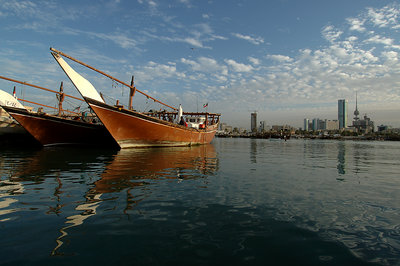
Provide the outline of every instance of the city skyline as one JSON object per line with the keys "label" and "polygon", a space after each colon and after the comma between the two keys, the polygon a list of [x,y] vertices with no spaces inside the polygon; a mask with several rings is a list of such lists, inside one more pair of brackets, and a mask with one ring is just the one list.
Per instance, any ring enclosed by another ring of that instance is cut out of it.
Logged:
{"label": "city skyline", "polygon": [[[349,110],[355,110],[355,91],[361,97],[358,106],[361,115],[367,113],[377,125],[384,124],[400,128],[400,92],[399,88],[400,80],[400,4],[396,1],[355,0],[351,1],[340,0],[335,2],[286,0],[276,1],[209,1],[173,0],[169,1],[147,0],[130,1],[112,0],[99,2],[85,1],[28,1],[0,0],[0,32],[2,36],[0,54],[0,75],[57,90],[63,80],[66,93],[77,93],[72,85],[50,55],[49,47],[53,47],[127,82],[135,75],[135,85],[152,96],[176,107],[181,103],[185,111],[201,110],[204,103],[208,103],[208,111],[221,113],[223,122],[241,127],[249,128],[249,113],[257,109],[258,117],[270,124],[287,124],[301,128],[304,117],[317,117],[336,118],[337,99],[349,99]],[[77,67],[77,71],[81,73],[102,93],[126,105],[128,92],[118,85],[90,71]],[[54,104],[54,97],[17,85],[17,96],[31,97],[32,101]],[[0,80],[0,88],[11,93],[13,84]],[[138,109],[145,107],[137,101],[133,101]]]}
{"label": "city skyline", "polygon": [[[354,121],[358,121],[362,119],[360,116],[360,112],[358,106],[358,100],[357,93],[356,91],[355,106],[354,112],[348,109],[348,99],[341,99],[337,100],[336,119],[329,119],[325,117],[322,117],[319,115],[311,117],[307,117],[303,118],[302,125],[301,127],[288,124],[267,124],[267,121],[263,120],[260,120],[259,123],[263,122],[263,127],[268,127],[280,125],[285,125],[292,126],[296,128],[300,128],[307,131],[310,130],[317,130],[322,129],[319,124],[320,122],[324,124],[324,129],[331,130],[337,130],[354,126]],[[257,110],[251,113],[249,132],[252,132],[256,124],[258,125],[257,116]],[[367,113],[362,113],[362,117],[370,119]],[[387,126],[392,127],[392,125],[377,124],[374,126]],[[354,117],[351,116],[354,115]]]}

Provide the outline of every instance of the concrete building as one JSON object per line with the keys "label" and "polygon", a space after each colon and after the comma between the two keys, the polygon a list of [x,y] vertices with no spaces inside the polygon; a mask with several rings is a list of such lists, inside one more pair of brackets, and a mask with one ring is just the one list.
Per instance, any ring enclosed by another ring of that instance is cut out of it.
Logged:
{"label": "concrete building", "polygon": [[390,126],[384,125],[379,125],[381,126],[377,126],[378,132],[383,132],[388,131],[389,127]]}
{"label": "concrete building", "polygon": [[225,130],[227,126],[227,124],[225,123],[221,123],[220,125],[220,129],[221,131],[225,131]]}
{"label": "concrete building", "polygon": [[321,128],[320,124],[322,120],[321,120],[318,118],[314,118],[312,121],[312,129],[313,131],[317,131],[321,129]]}
{"label": "concrete building", "polygon": [[374,122],[365,114],[363,119],[354,120],[353,122],[353,126],[356,130],[356,132],[363,133],[367,133],[374,132]]}
{"label": "concrete building", "polygon": [[257,113],[255,112],[253,113],[251,113],[251,132],[257,132]]}
{"label": "concrete building", "polygon": [[348,104],[347,100],[343,99],[339,99],[338,102],[338,113],[339,129],[343,129],[347,127],[347,108]]}
{"label": "concrete building", "polygon": [[259,124],[260,122],[259,127],[259,132],[263,132],[267,131],[267,126],[266,121],[260,121]]}
{"label": "concrete building", "polygon": [[224,132],[231,133],[233,132],[233,127],[231,126],[226,126],[225,130],[224,131]]}
{"label": "concrete building", "polygon": [[337,120],[325,120],[325,130],[333,130],[331,131],[335,130],[339,130],[339,121]]}
{"label": "concrete building", "polygon": [[309,119],[304,119],[304,127],[306,131],[310,131],[331,130],[338,130],[339,128],[339,121],[337,120],[332,120],[324,119],[324,120],[317,118],[315,118],[310,121]]}

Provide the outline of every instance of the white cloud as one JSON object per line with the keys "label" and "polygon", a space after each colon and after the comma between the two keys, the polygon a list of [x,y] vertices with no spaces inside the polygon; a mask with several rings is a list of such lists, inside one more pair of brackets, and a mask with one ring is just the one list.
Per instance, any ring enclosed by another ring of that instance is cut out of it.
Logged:
{"label": "white cloud", "polygon": [[343,33],[342,31],[336,29],[332,26],[326,26],[322,31],[322,35],[323,35],[325,39],[331,42],[333,42],[339,38]]}
{"label": "white cloud", "polygon": [[248,57],[248,60],[254,65],[260,65],[260,60],[256,58],[252,57]]}
{"label": "white cloud", "polygon": [[364,26],[365,20],[361,20],[357,18],[348,18],[347,21],[350,25],[350,30],[353,31],[363,32],[367,30],[366,29]]}
{"label": "white cloud", "polygon": [[282,55],[267,55],[267,58],[269,58],[275,61],[282,62],[280,63],[285,62],[290,62],[294,60],[288,56]]}
{"label": "white cloud", "polygon": [[191,66],[193,71],[198,71],[210,73],[217,72],[222,74],[223,75],[227,75],[228,71],[227,67],[223,65],[219,65],[217,61],[215,59],[211,58],[204,57],[200,57],[197,61],[185,59],[186,58],[181,58],[181,62],[183,63]]}
{"label": "white cloud", "polygon": [[251,42],[253,44],[258,45],[264,43],[264,39],[261,37],[254,37],[246,35],[244,35],[237,33],[232,33],[232,35],[240,39],[241,39]]}
{"label": "white cloud", "polygon": [[35,3],[31,1],[17,1],[13,0],[11,1],[4,1],[2,4],[2,8],[10,12],[14,13],[18,15],[27,16],[36,16],[40,11]]}
{"label": "white cloud", "polygon": [[225,60],[225,62],[232,67],[235,72],[249,72],[253,70],[253,67],[250,65],[246,65],[241,63],[235,62],[237,61],[230,59]]}
{"label": "white cloud", "polygon": [[393,39],[385,37],[383,37],[379,35],[376,35],[366,40],[367,44],[368,43],[383,44],[389,46],[391,46],[393,43]]}
{"label": "white cloud", "polygon": [[165,64],[161,64],[150,61],[147,66],[145,66],[142,70],[149,74],[152,78],[160,77],[164,77],[165,78],[175,76],[181,78],[185,77],[185,74],[177,71],[176,66],[174,63]]}
{"label": "white cloud", "polygon": [[[203,46],[202,42],[200,40],[193,38],[189,38],[191,37],[183,39],[183,41],[193,46],[198,48],[202,48]],[[174,39],[177,41],[181,40],[178,38],[179,39]]]}
{"label": "white cloud", "polygon": [[192,5],[190,0],[179,0],[179,2],[183,4],[188,8],[192,8],[194,6]]}
{"label": "white cloud", "polygon": [[368,8],[368,15],[374,25],[380,27],[380,28],[389,26],[390,25],[394,25],[398,24],[399,13],[400,13],[399,9],[394,7],[394,6],[389,5],[380,9]]}

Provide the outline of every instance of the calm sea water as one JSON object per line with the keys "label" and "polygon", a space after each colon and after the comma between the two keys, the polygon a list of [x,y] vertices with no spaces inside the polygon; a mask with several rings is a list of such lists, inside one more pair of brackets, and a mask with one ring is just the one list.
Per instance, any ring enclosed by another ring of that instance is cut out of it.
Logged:
{"label": "calm sea water", "polygon": [[140,149],[114,151],[77,148],[0,149],[0,265],[269,265],[400,265],[400,142],[361,142],[345,141],[224,139],[216,138],[211,145],[186,148]]}

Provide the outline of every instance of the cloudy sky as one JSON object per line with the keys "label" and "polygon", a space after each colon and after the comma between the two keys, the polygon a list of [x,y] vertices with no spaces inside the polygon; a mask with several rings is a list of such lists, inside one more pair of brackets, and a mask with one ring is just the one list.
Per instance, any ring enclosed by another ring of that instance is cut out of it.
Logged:
{"label": "cloudy sky", "polygon": [[[76,95],[75,89],[50,54],[49,47],[53,47],[129,83],[134,74],[136,87],[173,106],[183,105],[185,111],[203,111],[203,103],[208,103],[208,111],[223,113],[222,121],[234,126],[250,128],[250,112],[257,111],[259,120],[265,120],[268,125],[285,124],[301,127],[304,118],[337,119],[337,99],[347,99],[349,103],[349,120],[353,117],[356,90],[361,115],[367,113],[376,124],[387,124],[400,128],[400,5],[398,1],[372,0],[269,0],[200,0],[156,0],[48,1],[0,0],[0,75],[57,90],[62,80],[66,92]],[[100,91],[112,100],[119,99],[126,103],[128,94],[125,88],[68,60],[68,62]],[[17,84],[17,94],[30,100],[40,98],[42,102],[55,105],[55,97]],[[139,97],[135,100],[136,108],[160,108]],[[0,88],[11,93],[14,84],[0,80]]]}

